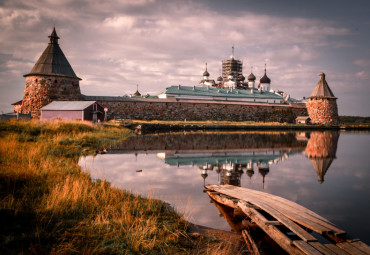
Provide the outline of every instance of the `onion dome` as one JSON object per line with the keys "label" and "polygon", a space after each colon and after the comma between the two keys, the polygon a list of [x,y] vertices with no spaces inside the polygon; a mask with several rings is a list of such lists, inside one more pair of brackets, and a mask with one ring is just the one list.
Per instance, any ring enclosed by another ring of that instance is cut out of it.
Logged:
{"label": "onion dome", "polygon": [[140,85],[137,85],[137,91],[132,95],[135,96],[141,96],[141,94],[138,90],[138,86]]}
{"label": "onion dome", "polygon": [[221,77],[220,75],[217,79],[218,82],[219,80],[219,82],[223,81],[222,75]]}
{"label": "onion dome", "polygon": [[248,76],[248,80],[251,81],[255,81],[256,79],[255,75],[252,73]]}
{"label": "onion dome", "polygon": [[141,96],[141,93],[137,90],[134,94],[134,96]]}
{"label": "onion dome", "polygon": [[248,178],[249,176],[250,178],[254,175],[254,171],[250,169],[248,170],[247,171]]}
{"label": "onion dome", "polygon": [[260,79],[260,83],[271,83],[271,82],[270,78],[267,77],[266,72],[266,63],[265,66],[265,71],[264,76]]}
{"label": "onion dome", "polygon": [[245,79],[246,78],[242,75],[240,78],[241,81],[244,81]]}
{"label": "onion dome", "polygon": [[206,69],[204,73],[203,72],[203,76],[207,76],[208,77],[210,75],[207,70],[207,62],[206,64]]}

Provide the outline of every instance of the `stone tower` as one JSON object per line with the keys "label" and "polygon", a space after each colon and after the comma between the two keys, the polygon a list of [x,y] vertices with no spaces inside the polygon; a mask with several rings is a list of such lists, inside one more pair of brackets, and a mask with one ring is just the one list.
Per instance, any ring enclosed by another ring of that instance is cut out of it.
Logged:
{"label": "stone tower", "polygon": [[40,116],[40,108],[55,100],[80,100],[81,94],[79,84],[80,78],[76,76],[76,75],[61,49],[58,43],[59,38],[54,27],[50,37],[49,35],[50,40],[48,45],[34,66],[28,74],[24,75],[26,78],[26,85],[20,109],[20,113],[31,114],[34,119]]}
{"label": "stone tower", "polygon": [[325,73],[320,73],[320,79],[312,93],[308,99],[308,101],[306,104],[307,110],[312,123],[315,124],[338,125],[339,121],[338,114],[338,110],[336,100],[337,99],[334,95],[325,79]]}

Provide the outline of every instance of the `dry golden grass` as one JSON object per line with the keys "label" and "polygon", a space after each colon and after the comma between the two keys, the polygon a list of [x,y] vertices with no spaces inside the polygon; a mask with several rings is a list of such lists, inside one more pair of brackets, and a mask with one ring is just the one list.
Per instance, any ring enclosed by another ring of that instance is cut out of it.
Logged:
{"label": "dry golden grass", "polygon": [[230,247],[219,241],[208,242],[206,238],[195,242],[187,234],[187,224],[184,219],[162,202],[154,199],[145,199],[126,191],[113,188],[105,181],[92,181],[87,173],[82,173],[77,164],[78,158],[83,154],[93,153],[97,150],[107,147],[131,135],[131,131],[113,126],[99,126],[78,122],[52,122],[22,121],[18,122],[0,122],[0,226],[0,254],[24,253],[39,254],[49,253],[54,254],[207,254],[230,254]]}

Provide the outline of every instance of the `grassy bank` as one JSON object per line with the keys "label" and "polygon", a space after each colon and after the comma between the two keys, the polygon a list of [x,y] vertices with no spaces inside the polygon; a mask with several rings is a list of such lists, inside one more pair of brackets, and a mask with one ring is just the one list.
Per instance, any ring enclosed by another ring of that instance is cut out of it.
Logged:
{"label": "grassy bank", "polygon": [[221,242],[204,238],[192,239],[187,232],[187,223],[163,202],[153,199],[145,199],[122,190],[110,187],[109,183],[102,181],[91,182],[89,175],[81,171],[77,164],[79,157],[84,154],[93,154],[113,144],[121,141],[133,133],[127,129],[111,126],[95,126],[79,122],[72,123],[54,122],[21,121],[17,122],[0,122],[0,237],[0,254],[7,254],[92,254],[189,254],[216,253],[227,254],[232,249]]}
{"label": "grassy bank", "polygon": [[295,130],[299,131],[304,130],[370,130],[370,123],[351,123],[341,124],[336,126],[312,124],[308,125],[304,124],[269,122],[263,122],[243,121],[239,122],[225,121],[172,121],[154,120],[150,121],[142,120],[131,120],[128,119],[124,120],[117,120],[111,121],[112,124],[127,127],[133,130],[139,131],[144,133],[172,131],[195,130],[251,130],[255,131],[260,130]]}

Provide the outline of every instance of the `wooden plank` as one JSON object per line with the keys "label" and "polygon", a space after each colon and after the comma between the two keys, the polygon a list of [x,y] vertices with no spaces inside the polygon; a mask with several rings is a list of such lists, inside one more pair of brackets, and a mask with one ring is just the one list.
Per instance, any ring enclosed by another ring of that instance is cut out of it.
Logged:
{"label": "wooden plank", "polygon": [[[237,187],[230,185],[223,185],[222,187],[216,186],[220,191],[224,192],[229,193],[229,191],[234,194],[241,194],[238,196],[252,196],[255,198],[263,199],[266,203],[271,204],[278,207],[283,209],[287,217],[293,217],[297,216],[296,221],[301,221],[300,224],[304,224],[305,221],[310,220],[310,226],[315,227],[315,231],[321,233],[329,231],[332,231],[336,233],[344,233],[346,232],[338,228],[332,223],[325,219],[320,216],[322,219],[317,218],[318,215],[311,211],[306,208],[286,199],[280,198],[281,201],[277,201],[278,197],[267,193]],[[294,207],[300,207],[298,209]],[[282,202],[285,201],[285,203]]]}
{"label": "wooden plank", "polygon": [[355,247],[350,243],[346,242],[343,242],[335,244],[342,249],[353,255],[365,255],[368,253],[363,252]]}
{"label": "wooden plank", "polygon": [[[274,217],[278,219],[280,223],[284,225],[301,238],[306,241],[316,241],[316,238],[311,235],[304,230],[299,226],[271,207],[267,205],[264,205],[259,207],[263,208],[270,213],[271,212]],[[207,193],[211,198],[220,203],[227,206],[234,208],[235,204],[230,200],[224,197],[223,197],[216,195],[207,192]],[[245,207],[249,206],[244,201],[240,201],[238,202],[242,202]],[[243,209],[241,207],[240,209],[245,213]],[[263,222],[269,222],[267,219]]]}
{"label": "wooden plank", "polygon": [[355,247],[361,251],[365,253],[370,255],[370,247],[366,244],[361,241],[353,241],[352,240],[351,245]]}
{"label": "wooden plank", "polygon": [[[223,185],[222,184],[222,188],[232,190],[237,189],[241,189],[253,194],[260,196],[266,196],[271,199],[275,200],[288,206],[294,208],[310,215],[317,218],[332,224],[330,221],[316,213],[294,202],[284,198],[274,195],[268,193],[250,189],[238,187],[231,185]],[[219,189],[221,186],[213,185],[209,185],[205,187],[207,187],[211,189]]]}
{"label": "wooden plank", "polygon": [[[300,208],[304,208],[296,203],[290,201],[289,208],[283,203],[274,199],[270,199],[268,194],[263,192],[259,192],[259,194],[266,194],[264,195],[259,195],[253,194],[252,190],[229,185],[215,186],[217,185],[209,185],[207,187],[232,196],[247,200],[254,199],[262,200],[265,203],[271,205],[286,216],[292,220],[297,222],[302,225],[317,232],[321,234],[331,231],[338,233],[344,233],[346,232],[338,228],[333,224],[327,221],[328,220],[323,221],[304,212],[290,206],[290,205],[294,204],[300,207]],[[315,213],[305,208],[305,210],[314,214]],[[280,198],[286,201],[289,201],[282,198]],[[270,196],[277,197],[272,195]]]}
{"label": "wooden plank", "polygon": [[349,253],[348,253],[337,246],[333,244],[324,244],[325,246],[331,250],[336,254],[341,255],[349,255]]}
{"label": "wooden plank", "polygon": [[[272,207],[259,201],[252,199],[250,199],[252,203],[256,204],[275,218],[294,233],[299,236],[299,237],[305,241],[313,241],[317,240],[317,239],[303,229],[298,225],[278,211],[276,210]],[[240,201],[239,201],[238,205],[242,202]]]}
{"label": "wooden plank", "polygon": [[312,246],[308,243],[302,240],[297,240],[292,243],[297,247],[303,252],[308,255],[322,255],[322,253],[317,250]]}
{"label": "wooden plank", "polygon": [[280,211],[284,213],[287,217],[294,220],[307,227],[314,228],[315,231],[319,233],[330,231],[331,230],[327,228],[322,226],[321,224],[317,224],[316,222],[312,222],[312,220],[306,217],[302,217],[302,213],[300,212],[292,213],[292,212],[291,208],[287,208],[283,205],[280,203],[275,202],[277,201],[270,200],[265,197],[261,196],[257,196],[239,189],[240,190],[236,190],[232,188],[230,190],[229,185],[226,191],[223,187],[221,188],[217,186],[216,187],[217,189],[221,189],[220,192],[223,192],[229,194],[227,195],[235,196],[241,199],[248,200],[254,199],[255,200],[259,200],[264,202],[267,204],[271,205],[276,208]]}
{"label": "wooden plank", "polygon": [[265,225],[274,225],[275,226],[282,225],[282,223],[278,221],[265,221]]}
{"label": "wooden plank", "polygon": [[261,254],[258,247],[255,242],[251,235],[249,233],[246,229],[243,229],[242,232],[243,237],[247,245],[249,252],[250,253],[255,255],[259,255]]}
{"label": "wooden plank", "polygon": [[283,249],[290,254],[299,254],[297,255],[304,254],[304,253],[296,247],[292,245],[292,241],[283,233],[277,228],[275,226],[271,225],[265,225],[264,222],[268,220],[254,208],[250,208],[246,206],[244,201],[239,201],[238,205],[248,217],[264,231],[273,240]]}
{"label": "wooden plank", "polygon": [[[255,205],[256,204],[277,219],[285,226],[305,241],[316,241],[317,239],[303,229],[295,223],[273,208],[263,203],[258,201],[254,201]],[[207,193],[210,197],[214,198],[217,201],[221,201],[222,204],[227,205],[233,206],[235,205],[232,201],[220,196],[214,195],[211,193]],[[241,201],[243,204],[243,206],[247,207],[247,203],[245,203],[245,201],[240,200],[238,204],[238,206]]]}
{"label": "wooden plank", "polygon": [[232,201],[224,197],[222,197],[216,194],[212,193],[208,191],[205,192],[213,199],[219,203],[224,205],[227,206],[231,207],[235,209],[238,208],[237,204],[236,204]]}
{"label": "wooden plank", "polygon": [[246,205],[247,206],[250,208],[259,209],[261,208],[253,204],[251,204],[246,201],[247,202]]}
{"label": "wooden plank", "polygon": [[309,244],[315,248],[317,250],[323,254],[328,255],[335,255],[337,254],[319,242],[310,242]]}
{"label": "wooden plank", "polygon": [[314,212],[308,209],[307,208],[296,203],[287,199],[274,195],[268,193],[250,189],[248,189],[248,193],[249,192],[256,194],[260,196],[266,196],[271,199],[274,200],[278,201],[280,203],[293,208],[309,215],[316,218],[321,220],[322,221],[326,221],[327,223],[334,224],[329,221],[329,220]]}

